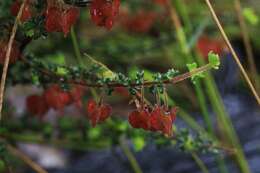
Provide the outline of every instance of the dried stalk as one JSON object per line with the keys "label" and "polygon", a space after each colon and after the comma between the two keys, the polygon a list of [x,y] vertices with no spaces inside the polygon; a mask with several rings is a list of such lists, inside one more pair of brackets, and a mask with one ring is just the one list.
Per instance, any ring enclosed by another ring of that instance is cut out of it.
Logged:
{"label": "dried stalk", "polygon": [[3,70],[2,77],[1,76],[0,93],[0,119],[1,121],[2,114],[2,110],[4,97],[4,93],[6,80],[8,70],[10,59],[10,58],[12,47],[15,37],[19,22],[23,12],[24,6],[25,6],[26,0],[23,0],[23,2],[20,8],[14,24],[12,29],[11,36],[9,40],[6,54],[5,59]]}
{"label": "dried stalk", "polygon": [[254,59],[253,51],[252,46],[250,42],[250,39],[248,31],[244,17],[242,13],[242,9],[240,0],[235,0],[234,3],[236,11],[236,12],[238,19],[241,30],[241,32],[247,56],[247,62],[249,66],[249,68],[251,75],[251,79],[254,83],[258,92],[260,91],[259,81],[257,75],[257,70]]}
{"label": "dried stalk", "polygon": [[228,38],[223,28],[221,23],[220,22],[210,1],[211,0],[205,0],[206,3],[216,24],[221,34],[229,49],[234,59],[243,75],[254,96],[258,103],[259,106],[260,104],[260,100],[259,96],[256,91],[256,90],[253,85],[244,68],[240,61],[238,56],[231,44],[231,43]]}
{"label": "dried stalk", "polygon": [[10,153],[23,161],[32,168],[35,172],[40,173],[49,173],[45,170],[39,165],[26,155],[22,152],[14,147],[8,144],[7,147],[7,149]]}

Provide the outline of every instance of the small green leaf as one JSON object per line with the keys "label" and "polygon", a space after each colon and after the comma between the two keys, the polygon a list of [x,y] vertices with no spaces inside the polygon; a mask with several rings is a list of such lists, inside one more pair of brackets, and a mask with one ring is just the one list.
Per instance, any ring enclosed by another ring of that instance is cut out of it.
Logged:
{"label": "small green leaf", "polygon": [[[147,81],[153,81],[153,75],[155,74],[150,71],[145,69],[144,72],[144,79]],[[135,66],[130,68],[128,73],[132,80],[133,79],[137,76],[136,75],[137,71],[138,73],[138,68]]]}
{"label": "small green leaf", "polygon": [[192,64],[187,64],[187,68],[188,68],[190,72],[196,69],[197,69],[198,66],[197,63],[190,63]]}
{"label": "small green leaf", "polygon": [[136,152],[140,151],[145,147],[146,143],[144,138],[140,136],[135,136],[137,137],[132,138],[132,140],[135,151],[138,151]]}
{"label": "small green leaf", "polygon": [[192,151],[194,147],[193,146],[193,142],[192,137],[188,135],[188,137],[184,144],[184,147],[185,151]]}
{"label": "small green leaf", "polygon": [[[197,81],[199,78],[203,78],[204,76],[204,74],[202,73],[196,73],[198,74],[193,74],[191,78],[192,81],[194,85],[195,85]],[[190,63],[192,64],[187,64],[187,67],[190,72],[192,72],[197,69],[198,66],[197,63]]]}
{"label": "small green leaf", "polygon": [[32,28],[31,30],[28,30],[25,34],[27,35],[25,36],[32,37],[34,36],[34,30]]}
{"label": "small green leaf", "polygon": [[36,85],[40,85],[40,83],[39,76],[35,74],[32,74],[32,78],[31,79],[33,84]]}
{"label": "small green leaf", "polygon": [[217,69],[219,69],[220,64],[220,60],[218,55],[212,52],[209,52],[208,56],[208,60],[210,64],[212,67],[212,68]]}
{"label": "small green leaf", "polygon": [[256,15],[254,10],[251,8],[244,8],[243,10],[243,14],[248,23],[250,23],[252,25],[257,25],[259,21],[259,19],[257,15]]}
{"label": "small green leaf", "polygon": [[66,75],[68,73],[67,69],[66,69],[62,67],[57,67],[57,69],[56,73],[59,75]]}

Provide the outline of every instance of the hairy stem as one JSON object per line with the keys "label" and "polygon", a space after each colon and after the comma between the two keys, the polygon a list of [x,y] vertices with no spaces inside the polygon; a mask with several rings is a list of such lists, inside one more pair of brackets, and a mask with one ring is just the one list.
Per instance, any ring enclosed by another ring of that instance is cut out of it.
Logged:
{"label": "hairy stem", "polygon": [[[122,87],[128,87],[128,86],[132,87],[136,87],[140,86],[149,87],[155,85],[162,84],[176,84],[190,78],[195,75],[206,72],[213,68],[211,64],[207,64],[194,70],[190,72],[187,72],[176,76],[170,79],[158,82],[154,81],[148,81],[141,83],[143,84],[137,83],[131,83],[128,85],[127,86],[123,84],[119,83],[112,83],[114,82],[103,84],[93,83],[89,83],[83,80],[79,81],[80,80],[72,80],[66,81],[70,84],[80,85],[91,88],[102,88],[107,87],[111,88]],[[63,76],[57,75],[56,73],[49,71],[45,69],[38,69],[39,71],[45,75],[56,78],[57,79],[63,79]],[[22,60],[27,63],[28,63],[28,61],[24,59]]]}

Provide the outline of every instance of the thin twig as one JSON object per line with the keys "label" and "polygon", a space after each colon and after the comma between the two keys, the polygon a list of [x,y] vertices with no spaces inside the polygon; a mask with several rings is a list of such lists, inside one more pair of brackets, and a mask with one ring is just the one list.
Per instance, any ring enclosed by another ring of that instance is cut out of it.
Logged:
{"label": "thin twig", "polygon": [[205,1],[207,5],[210,10],[212,16],[221,34],[229,49],[233,57],[242,73],[253,94],[259,105],[260,105],[260,99],[252,83],[245,70],[238,57],[238,56],[232,46],[223,28],[221,23],[220,22],[210,1],[211,0],[205,0]]}
{"label": "thin twig", "polygon": [[26,155],[22,152],[14,147],[8,144],[7,145],[7,150],[12,154],[22,160],[34,170],[35,172],[40,173],[49,173],[45,170],[39,165]]}
{"label": "thin twig", "polygon": [[255,85],[258,92],[260,91],[259,81],[257,75],[257,69],[255,63],[252,46],[250,42],[250,39],[248,31],[244,17],[242,13],[242,9],[240,0],[234,0],[234,4],[235,6],[236,12],[238,19],[241,30],[241,33],[247,56],[247,59],[251,75],[251,78]]}
{"label": "thin twig", "polygon": [[23,2],[20,8],[14,24],[12,29],[11,36],[9,40],[6,54],[5,59],[3,71],[1,79],[0,94],[0,119],[1,121],[2,113],[3,101],[6,79],[7,74],[8,70],[9,62],[10,62],[10,58],[12,47],[16,33],[20,19],[22,15],[23,11],[26,1],[27,0],[23,0]]}

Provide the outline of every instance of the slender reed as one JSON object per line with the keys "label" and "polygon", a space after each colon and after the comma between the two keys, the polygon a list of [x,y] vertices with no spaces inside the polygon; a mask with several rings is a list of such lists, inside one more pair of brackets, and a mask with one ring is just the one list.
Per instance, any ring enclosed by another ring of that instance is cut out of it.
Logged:
{"label": "slender reed", "polygon": [[228,38],[226,34],[222,25],[219,20],[211,3],[210,0],[205,0],[206,3],[216,24],[221,34],[229,49],[233,57],[244,77],[252,92],[258,104],[260,105],[260,99],[258,94],[246,72],[244,68],[239,59],[239,58],[231,44],[231,43]]}
{"label": "slender reed", "polygon": [[12,48],[13,43],[15,38],[16,33],[19,23],[20,19],[22,15],[23,11],[26,1],[27,0],[23,0],[23,2],[20,8],[17,16],[15,20],[15,22],[13,26],[10,38],[8,44],[6,55],[5,57],[3,70],[1,79],[0,90],[0,121],[2,117],[2,110],[3,106],[4,94],[6,79],[8,71],[8,70],[10,59]]}
{"label": "slender reed", "polygon": [[19,150],[14,147],[10,145],[7,145],[7,150],[12,154],[23,161],[28,165],[37,173],[49,173],[45,170],[39,165],[30,158],[25,154]]}
{"label": "slender reed", "polygon": [[259,94],[260,90],[260,85],[257,73],[257,70],[254,58],[252,46],[250,42],[250,39],[247,26],[243,15],[242,13],[242,9],[240,0],[234,0],[234,4],[236,11],[237,16],[241,30],[241,33],[247,56],[247,64],[248,62],[251,78],[255,85],[258,92]]}

